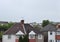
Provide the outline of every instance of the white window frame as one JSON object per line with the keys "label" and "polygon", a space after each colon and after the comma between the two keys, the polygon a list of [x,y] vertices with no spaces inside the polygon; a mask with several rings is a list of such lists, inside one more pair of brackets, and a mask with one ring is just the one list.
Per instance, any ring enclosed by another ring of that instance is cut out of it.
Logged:
{"label": "white window frame", "polygon": [[11,35],[8,35],[8,39],[11,39]]}
{"label": "white window frame", "polygon": [[38,35],[38,39],[42,39],[42,35]]}
{"label": "white window frame", "polygon": [[18,40],[20,36],[18,35],[16,35],[16,37]]}
{"label": "white window frame", "polygon": [[20,36],[23,38],[23,35],[17,35],[16,36],[16,37],[18,40]]}
{"label": "white window frame", "polygon": [[31,34],[30,36],[29,34],[29,39],[35,39],[35,35]]}

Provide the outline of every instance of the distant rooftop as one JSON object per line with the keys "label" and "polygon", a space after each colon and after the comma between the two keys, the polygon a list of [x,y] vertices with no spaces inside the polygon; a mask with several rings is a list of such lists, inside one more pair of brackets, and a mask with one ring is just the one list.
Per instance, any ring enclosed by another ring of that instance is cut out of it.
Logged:
{"label": "distant rooftop", "polygon": [[7,24],[9,22],[4,21],[0,21],[0,24]]}

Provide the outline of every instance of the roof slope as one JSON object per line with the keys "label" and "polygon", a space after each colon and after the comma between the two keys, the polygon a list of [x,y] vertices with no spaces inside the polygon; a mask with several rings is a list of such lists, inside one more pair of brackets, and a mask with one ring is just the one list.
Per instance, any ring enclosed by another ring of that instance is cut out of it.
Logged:
{"label": "roof slope", "polygon": [[23,27],[22,28],[21,24],[17,23],[15,24],[4,33],[5,34],[16,34],[20,29],[23,33],[24,32]]}
{"label": "roof slope", "polygon": [[[23,32],[24,34],[24,30],[20,23],[17,23],[15,24],[4,33],[5,34],[16,34],[19,30]],[[25,29],[28,34],[29,32],[33,31],[37,34],[41,33],[40,32],[40,30],[36,28],[34,28],[29,24],[24,24]]]}
{"label": "roof slope", "polygon": [[7,24],[9,22],[4,21],[0,21],[0,24]]}
{"label": "roof slope", "polygon": [[48,24],[48,25],[41,29],[40,31],[56,31],[58,29],[52,24]]}

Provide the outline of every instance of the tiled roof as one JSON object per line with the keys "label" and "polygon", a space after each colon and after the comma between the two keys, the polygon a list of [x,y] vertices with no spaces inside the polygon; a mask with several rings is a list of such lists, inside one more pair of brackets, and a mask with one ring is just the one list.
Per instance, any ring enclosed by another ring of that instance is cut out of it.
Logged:
{"label": "tiled roof", "polygon": [[[23,32],[24,34],[24,30],[20,23],[17,23],[15,24],[4,33],[5,34],[16,34],[19,30]],[[28,34],[29,32],[33,31],[37,34],[40,34],[40,30],[36,28],[34,28],[29,24],[24,24],[25,29]]]}
{"label": "tiled roof", "polygon": [[0,21],[0,25],[1,23],[5,24],[9,22],[4,21]]}
{"label": "tiled roof", "polygon": [[18,23],[15,24],[4,33],[5,34],[16,34],[20,29],[23,33],[24,32],[22,26]]}
{"label": "tiled roof", "polygon": [[56,31],[58,29],[52,24],[48,24],[48,25],[41,29],[40,31]]}

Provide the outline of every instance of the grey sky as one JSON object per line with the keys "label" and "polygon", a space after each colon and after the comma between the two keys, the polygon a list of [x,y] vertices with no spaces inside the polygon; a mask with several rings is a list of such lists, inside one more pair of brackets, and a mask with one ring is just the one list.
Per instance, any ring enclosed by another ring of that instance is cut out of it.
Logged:
{"label": "grey sky", "polygon": [[40,22],[45,19],[50,19],[48,20],[57,22],[59,21],[60,23],[60,0],[0,0],[0,20],[3,21],[20,21],[22,18],[23,16],[23,19],[27,22],[35,22],[33,21],[37,22]]}

